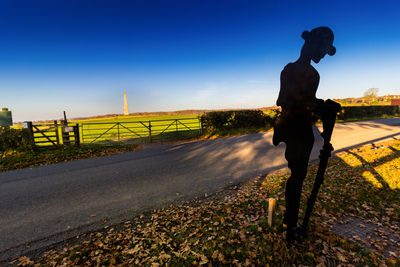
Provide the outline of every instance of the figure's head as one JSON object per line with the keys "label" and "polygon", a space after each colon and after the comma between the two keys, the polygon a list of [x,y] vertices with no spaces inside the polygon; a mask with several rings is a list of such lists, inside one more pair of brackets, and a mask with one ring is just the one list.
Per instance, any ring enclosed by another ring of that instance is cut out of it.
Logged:
{"label": "figure's head", "polygon": [[336,49],[333,45],[334,35],[331,29],[327,27],[319,27],[309,31],[305,31],[302,33],[302,37],[305,41],[302,51],[302,53],[306,53],[310,58],[313,62],[317,63],[327,54],[331,56],[335,54]]}

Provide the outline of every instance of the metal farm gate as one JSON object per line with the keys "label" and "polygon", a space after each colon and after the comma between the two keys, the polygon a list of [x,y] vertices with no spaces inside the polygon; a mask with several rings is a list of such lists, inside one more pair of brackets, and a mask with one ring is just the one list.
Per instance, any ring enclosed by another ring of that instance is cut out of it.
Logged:
{"label": "metal farm gate", "polygon": [[80,130],[81,142],[86,144],[91,143],[109,144],[122,141],[128,143],[140,143],[155,142],[191,138],[196,137],[200,135],[202,130],[200,118],[184,118],[182,119],[153,120],[149,121],[105,122],[96,122],[80,123]]}

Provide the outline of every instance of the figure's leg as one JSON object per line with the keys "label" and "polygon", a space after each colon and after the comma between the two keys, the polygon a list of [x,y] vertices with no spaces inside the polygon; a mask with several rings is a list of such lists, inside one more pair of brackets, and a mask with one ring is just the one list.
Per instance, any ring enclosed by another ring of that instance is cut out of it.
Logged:
{"label": "figure's leg", "polygon": [[293,142],[288,142],[286,149],[285,156],[288,161],[288,166],[291,171],[291,175],[287,182],[286,186],[285,195],[286,209],[284,217],[284,222],[287,226],[287,239],[289,242],[294,239],[298,220],[299,208],[301,196],[303,182],[307,174],[308,162],[311,152],[314,140],[313,135],[306,136],[302,136],[300,139],[294,140],[290,140]]}
{"label": "figure's leg", "polygon": [[297,225],[300,201],[303,182],[307,172],[307,168],[308,162],[304,161],[302,162],[289,162],[289,167],[291,170],[291,175],[286,184],[285,196],[286,208],[284,219],[284,223],[286,224],[288,229],[295,228]]}

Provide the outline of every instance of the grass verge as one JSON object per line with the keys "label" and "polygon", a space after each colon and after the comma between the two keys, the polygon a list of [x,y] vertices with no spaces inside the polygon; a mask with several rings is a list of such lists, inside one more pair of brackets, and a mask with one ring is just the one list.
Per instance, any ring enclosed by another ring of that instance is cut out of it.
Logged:
{"label": "grass verge", "polygon": [[[213,266],[228,265],[261,266],[315,265],[328,266],[399,266],[400,251],[388,246],[390,239],[382,233],[382,239],[368,242],[355,237],[347,238],[334,233],[333,229],[335,225],[344,223],[343,218],[347,216],[354,216],[366,222],[375,224],[400,237],[400,168],[400,141],[396,140],[383,143],[365,146],[340,153],[330,160],[326,173],[325,182],[320,191],[315,210],[311,219],[309,233],[305,239],[290,246],[285,241],[285,230],[282,225],[282,218],[284,210],[284,187],[289,174],[285,172],[276,172],[253,180],[223,194],[155,211],[149,215],[136,217],[125,223],[123,229],[106,228],[101,232],[90,233],[90,239],[72,247],[68,247],[61,251],[48,251],[35,263],[25,256],[16,261],[21,265],[51,266],[56,265],[72,266],[81,265],[95,266],[102,265],[157,266],[161,265],[180,266],[203,265]],[[303,189],[300,219],[304,211],[306,199],[311,190],[317,167],[311,165]],[[267,223],[268,197],[276,198],[278,202],[274,224],[271,228]]]}
{"label": "grass verge", "polygon": [[74,160],[88,158],[111,155],[135,150],[138,145],[115,145],[111,146],[91,145],[83,145],[78,147],[74,146],[70,146],[48,147],[35,149],[15,150],[11,150],[4,152],[0,152],[0,171],[5,171],[30,167],[50,164]]}

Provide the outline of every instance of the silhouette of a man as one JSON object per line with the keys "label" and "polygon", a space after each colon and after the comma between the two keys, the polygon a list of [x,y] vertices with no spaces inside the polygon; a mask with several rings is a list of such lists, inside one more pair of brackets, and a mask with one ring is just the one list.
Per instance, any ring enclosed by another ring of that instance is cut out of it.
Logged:
{"label": "silhouette of a man", "polygon": [[284,223],[287,227],[287,233],[286,237],[289,242],[294,239],[299,231],[297,226],[299,207],[303,181],[306,176],[309,159],[314,142],[314,138],[312,126],[314,116],[321,116],[324,110],[325,102],[321,99],[316,99],[316,93],[319,83],[320,77],[315,68],[311,65],[311,61],[317,63],[327,54],[332,56],[337,51],[333,45],[334,36],[332,31],[327,27],[320,27],[312,30],[303,32],[302,37],[305,41],[299,59],[295,62],[287,64],[281,73],[280,81],[281,85],[277,105],[282,107],[282,113],[275,126],[273,141],[275,146],[282,142],[286,143],[285,157],[288,162],[288,166],[291,171],[291,175],[287,182],[285,191],[286,209],[284,217]]}

